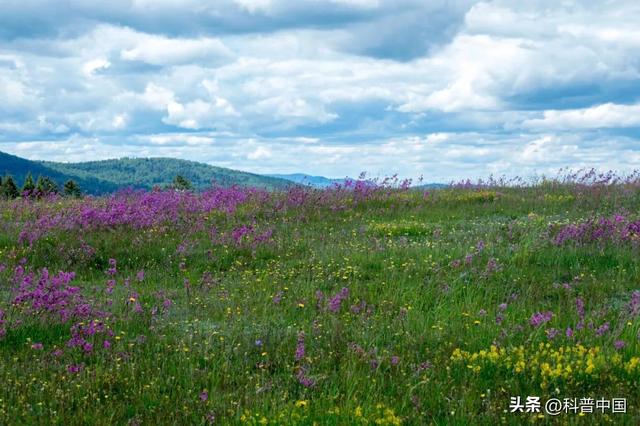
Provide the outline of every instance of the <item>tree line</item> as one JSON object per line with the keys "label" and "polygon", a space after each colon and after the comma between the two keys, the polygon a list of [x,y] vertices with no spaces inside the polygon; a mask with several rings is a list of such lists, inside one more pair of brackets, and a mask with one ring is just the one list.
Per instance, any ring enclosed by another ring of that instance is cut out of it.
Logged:
{"label": "tree line", "polygon": [[[0,198],[13,199],[20,197],[31,197],[38,198],[53,194],[58,194],[78,198],[82,196],[82,192],[79,185],[73,180],[66,181],[61,192],[56,182],[48,176],[39,176],[35,182],[30,172],[28,173],[21,188],[19,189],[12,176],[8,175],[4,177],[0,177]],[[167,189],[171,189],[181,191],[194,191],[193,184],[181,175],[177,175],[172,184],[165,187]]]}
{"label": "tree line", "polygon": [[11,199],[22,197],[31,197],[38,198],[53,194],[59,194],[71,197],[80,197],[82,194],[80,187],[74,180],[69,180],[64,183],[61,193],[59,186],[54,180],[47,176],[39,176],[35,182],[30,172],[26,177],[21,188],[18,187],[12,176],[8,175],[4,177],[0,177],[0,197]]}

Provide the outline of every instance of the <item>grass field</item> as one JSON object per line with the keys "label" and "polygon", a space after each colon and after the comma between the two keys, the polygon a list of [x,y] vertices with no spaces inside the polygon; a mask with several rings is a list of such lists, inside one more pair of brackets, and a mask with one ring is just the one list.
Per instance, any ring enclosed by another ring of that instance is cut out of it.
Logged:
{"label": "grass field", "polygon": [[[640,424],[640,190],[636,181],[614,184],[609,181],[591,184],[545,181],[528,187],[462,186],[430,191],[361,183],[349,188],[318,190],[295,188],[283,193],[233,188],[194,194],[183,192],[126,192],[103,198],[0,201],[0,424],[441,424],[552,423],[581,424]],[[511,413],[511,397],[550,399],[585,398],[627,398],[626,414],[593,408],[594,413]]]}

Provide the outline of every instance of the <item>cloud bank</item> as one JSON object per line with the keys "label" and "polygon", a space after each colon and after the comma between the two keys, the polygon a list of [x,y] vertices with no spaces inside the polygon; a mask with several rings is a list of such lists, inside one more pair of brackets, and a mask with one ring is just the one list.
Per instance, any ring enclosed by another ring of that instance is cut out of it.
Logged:
{"label": "cloud bank", "polygon": [[62,3],[51,1],[4,1],[0,24],[0,150],[31,158],[70,161],[131,156],[172,156],[261,173],[305,172],[333,177],[355,175],[364,170],[377,174],[423,175],[433,182],[496,174],[550,173],[563,166],[635,169],[640,157],[640,4],[636,1],[615,0],[606,2],[567,1],[375,0],[117,0],[101,4],[72,0]]}

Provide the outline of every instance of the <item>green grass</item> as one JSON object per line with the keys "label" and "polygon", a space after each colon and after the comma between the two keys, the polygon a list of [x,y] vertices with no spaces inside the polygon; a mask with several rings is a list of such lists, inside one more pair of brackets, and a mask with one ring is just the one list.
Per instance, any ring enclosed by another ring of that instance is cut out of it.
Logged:
{"label": "green grass", "polygon": [[[549,239],[549,225],[639,209],[638,196],[614,194],[607,202],[594,202],[589,192],[570,196],[566,188],[505,189],[485,194],[459,190],[434,190],[428,199],[414,191],[337,210],[300,207],[274,216],[267,206],[238,210],[232,218],[212,214],[209,222],[223,229],[252,218],[274,227],[273,242],[254,250],[212,244],[204,231],[186,235],[179,229],[137,231],[124,229],[91,233],[57,232],[29,247],[17,243],[17,233],[7,224],[0,235],[0,262],[9,266],[0,276],[0,305],[9,320],[22,319],[0,342],[0,424],[207,424],[214,417],[219,424],[441,424],[635,424],[640,423],[640,366],[634,368],[632,358],[640,356],[640,319],[626,312],[632,291],[640,289],[640,256],[634,243],[553,246]],[[75,281],[87,296],[103,300],[109,258],[118,259],[117,284],[113,294],[112,348],[87,355],[66,348],[70,324],[57,324],[10,308],[11,271],[23,256],[31,269],[76,271]],[[550,397],[627,397],[627,414],[562,414],[557,417],[509,413],[509,398],[531,396]],[[541,364],[562,347],[575,348],[577,344],[600,351],[591,358],[596,367],[587,373],[587,362],[567,361],[573,372],[546,373]],[[350,294],[336,314],[316,304],[317,290],[330,298],[346,286]],[[517,367],[518,356],[484,359],[480,351],[490,351],[493,344],[510,351],[522,345],[524,368]],[[587,327],[577,331],[576,296],[585,300]],[[551,322],[532,328],[528,319],[538,311],[553,311]],[[136,314],[125,302],[135,290],[145,311]],[[311,389],[301,386],[296,375],[302,367],[316,383]],[[305,333],[305,357],[295,361],[296,344],[300,331]],[[145,281],[132,280],[129,289],[122,282],[143,268]],[[88,258],[77,252],[82,241],[96,249]],[[608,322],[611,330],[598,337],[592,328]],[[183,255],[175,248],[186,239],[192,244]],[[81,373],[68,373],[68,365],[85,364]],[[553,340],[544,332],[552,327],[561,331]],[[171,299],[173,305],[163,314],[163,298]],[[13,218],[5,202],[0,217]],[[565,336],[566,327],[576,330],[573,339]],[[626,346],[616,351],[614,341],[623,340]],[[33,342],[43,343],[44,350],[31,349]],[[51,354],[57,347],[65,350],[59,358]],[[200,284],[207,272],[213,282]],[[476,250],[479,240],[485,242],[483,251]],[[207,390],[206,402],[198,396]],[[495,259],[495,271],[487,266]]]}

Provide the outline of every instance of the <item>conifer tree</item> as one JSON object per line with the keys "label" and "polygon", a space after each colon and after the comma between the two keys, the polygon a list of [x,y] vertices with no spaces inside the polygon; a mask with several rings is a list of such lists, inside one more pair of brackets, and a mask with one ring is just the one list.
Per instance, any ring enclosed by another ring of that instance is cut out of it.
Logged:
{"label": "conifer tree", "polygon": [[12,177],[7,175],[3,180],[2,185],[2,190],[4,197],[11,199],[19,197],[18,189]]}
{"label": "conifer tree", "polygon": [[68,196],[75,197],[77,198],[81,196],[81,193],[79,185],[74,181],[72,180],[68,180],[64,185],[64,194]]}
{"label": "conifer tree", "polygon": [[33,178],[30,172],[29,172],[26,177],[22,187],[22,194],[26,196],[31,196],[33,195],[36,188]]}

